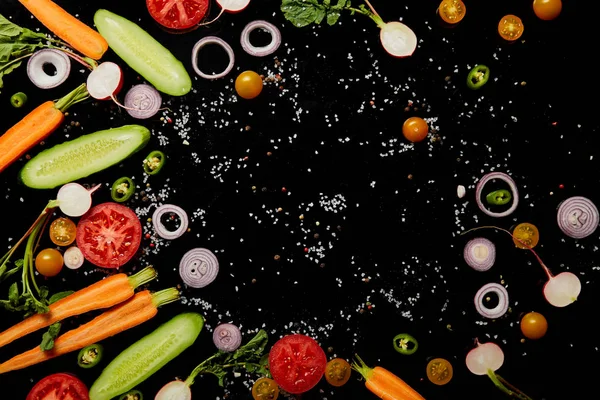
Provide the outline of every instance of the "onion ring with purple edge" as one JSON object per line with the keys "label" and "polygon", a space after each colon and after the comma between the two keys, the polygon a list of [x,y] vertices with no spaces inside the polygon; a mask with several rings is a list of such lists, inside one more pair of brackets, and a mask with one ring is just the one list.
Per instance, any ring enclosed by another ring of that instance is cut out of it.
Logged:
{"label": "onion ring with purple edge", "polygon": [[[64,83],[70,74],[71,64],[69,57],[61,51],[50,49],[44,49],[36,52],[29,58],[27,65],[27,74],[32,83],[37,87],[43,89],[49,89],[54,88]],[[44,71],[44,66],[48,64],[52,65],[57,70],[54,74],[50,75]]]}
{"label": "onion ring with purple edge", "polygon": [[238,327],[230,323],[223,323],[216,327],[213,333],[213,341],[216,347],[220,350],[226,352],[232,352],[236,350],[240,347],[242,340],[242,335]]}
{"label": "onion ring with purple edge", "polygon": [[[508,311],[509,301],[508,293],[504,287],[497,283],[488,283],[480,288],[476,294],[474,300],[475,306],[479,314],[486,318],[493,319],[501,317]],[[496,293],[498,297],[498,305],[492,309],[487,308],[483,303],[485,296],[490,293]]]}
{"label": "onion ring with purple edge", "polygon": [[[493,217],[504,217],[513,213],[517,208],[519,201],[518,189],[513,179],[507,174],[499,172],[492,172],[483,176],[477,184],[475,196],[476,202],[481,211],[487,215]],[[483,189],[486,183],[494,179],[499,179],[505,182],[509,186],[513,199],[512,204],[508,210],[498,213],[490,211],[486,208],[481,200]]]}
{"label": "onion ring with purple edge", "polygon": [[594,233],[599,223],[599,213],[597,208],[591,200],[585,197],[579,196],[574,196],[563,201],[558,208],[557,217],[558,226],[565,235],[575,239],[582,239]]}
{"label": "onion ring with purple edge", "polygon": [[[258,57],[263,57],[274,53],[279,47],[281,43],[281,34],[279,30],[275,25],[263,20],[257,20],[247,24],[241,34],[241,44],[243,49],[250,55]],[[257,29],[262,29],[268,32],[271,36],[271,41],[268,45],[260,47],[255,47],[250,41],[250,33]]]}
{"label": "onion ring with purple edge", "polygon": [[464,258],[467,264],[476,271],[488,271],[494,264],[496,256],[496,252],[495,245],[490,240],[483,238],[476,238],[469,241],[465,246],[463,253]]}
{"label": "onion ring with purple edge", "polygon": [[148,119],[155,115],[160,109],[162,102],[162,98],[160,94],[153,86],[146,84],[138,84],[130,88],[125,97],[124,104],[127,111],[133,118],[140,119]]}
{"label": "onion ring with purple edge", "polygon": [[[171,204],[164,204],[156,209],[153,214],[152,219],[153,226],[157,234],[163,239],[172,240],[181,237],[187,230],[189,222],[187,214],[182,208]],[[161,217],[167,213],[175,213],[180,219],[180,226],[174,231],[170,231],[165,227],[161,221]]]}
{"label": "onion ring with purple edge", "polygon": [[[233,50],[229,44],[222,39],[218,37],[214,36],[208,36],[199,40],[194,46],[192,52],[192,65],[194,70],[200,77],[211,80],[218,79],[223,77],[227,75],[233,68],[235,60],[235,55]],[[225,70],[218,74],[210,75],[203,72],[199,69],[198,64],[198,54],[201,48],[209,44],[216,44],[220,46],[225,50],[228,55],[229,59],[229,63]]]}
{"label": "onion ring with purple edge", "polygon": [[219,263],[217,258],[210,250],[203,248],[195,248],[188,251],[182,258],[180,262],[179,271],[181,277],[185,284],[194,288],[202,288],[208,285],[214,281],[219,271]]}

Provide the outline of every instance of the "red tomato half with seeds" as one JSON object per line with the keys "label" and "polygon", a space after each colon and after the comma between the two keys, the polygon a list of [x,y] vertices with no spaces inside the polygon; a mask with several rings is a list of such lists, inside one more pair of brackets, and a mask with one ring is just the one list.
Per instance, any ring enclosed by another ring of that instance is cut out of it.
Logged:
{"label": "red tomato half with seeds", "polygon": [[136,254],[141,242],[142,228],[138,217],[130,208],[113,202],[108,202],[96,206],[89,210],[80,220],[77,226],[77,233],[76,238],[77,246],[82,252],[86,260],[97,266],[105,268],[117,268],[125,264]]}
{"label": "red tomato half with seeds", "polygon": [[176,30],[184,30],[192,27],[198,24],[204,18],[208,11],[210,2],[209,0],[146,0],[147,7],[150,14],[155,21],[166,28]]}
{"label": "red tomato half with seeds", "polygon": [[57,373],[48,376],[39,381],[31,390],[27,396],[26,400],[90,400],[88,389],[82,381],[72,375],[64,373]]}
{"label": "red tomato half with seeds", "polygon": [[269,355],[269,368],[272,376],[276,383],[284,390],[293,394],[303,393],[314,387],[322,377],[326,368],[327,360],[325,353],[315,340],[305,335],[299,334],[292,334],[284,337],[275,343],[271,349]]}

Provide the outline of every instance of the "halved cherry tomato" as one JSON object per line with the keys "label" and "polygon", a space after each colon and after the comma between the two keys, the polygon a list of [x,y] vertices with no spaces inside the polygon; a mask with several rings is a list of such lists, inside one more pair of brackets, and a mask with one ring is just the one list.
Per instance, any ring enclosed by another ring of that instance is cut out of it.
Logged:
{"label": "halved cherry tomato", "polygon": [[533,10],[537,17],[543,20],[552,20],[558,17],[562,10],[562,0],[533,0]]}
{"label": "halved cherry tomato", "polygon": [[48,376],[39,381],[31,390],[25,400],[89,400],[89,393],[87,388],[83,382],[74,376],[66,373],[57,373]]}
{"label": "halved cherry tomato", "polygon": [[56,249],[48,248],[40,251],[36,257],[35,262],[35,266],[38,272],[42,275],[47,277],[51,277],[55,276],[62,270],[63,264],[63,257],[61,253]]}
{"label": "halved cherry tomato", "polygon": [[464,17],[466,13],[466,6],[462,0],[444,0],[439,4],[438,12],[443,21],[450,24],[455,24],[461,21]]}
{"label": "halved cherry tomato", "polygon": [[521,330],[524,336],[530,339],[538,339],[542,337],[546,334],[548,328],[548,324],[546,318],[542,314],[535,312],[530,312],[525,314],[521,320],[520,325]]}
{"label": "halved cherry tomato", "polygon": [[147,7],[150,14],[155,21],[166,28],[176,30],[184,30],[192,27],[196,25],[204,18],[208,11],[210,3],[209,0],[146,0]]}
{"label": "halved cherry tomato", "polygon": [[326,363],[325,376],[327,382],[333,386],[338,387],[342,386],[347,383],[351,375],[351,367],[349,363],[345,360],[341,358],[335,358]]}
{"label": "halved cherry tomato", "polygon": [[271,349],[269,355],[269,361],[270,371],[275,382],[284,390],[293,394],[303,393],[309,390],[315,386],[323,376],[326,366],[327,361],[325,353],[315,340],[305,335],[299,334],[291,334],[284,337],[276,342]]}
{"label": "halved cherry tomato", "polygon": [[263,88],[263,83],[262,79],[259,74],[253,71],[245,71],[240,74],[236,79],[235,84],[235,90],[239,96],[245,99],[253,99],[258,96],[261,92]]}
{"label": "halved cherry tomato", "polygon": [[521,19],[514,15],[509,14],[503,17],[500,21],[498,27],[498,32],[502,38],[508,41],[514,41],[520,38],[524,30],[524,26]]}
{"label": "halved cherry tomato", "polygon": [[429,380],[433,383],[437,385],[445,385],[452,379],[453,375],[453,368],[450,362],[445,359],[441,358],[435,358],[428,362],[426,369],[426,373]]}
{"label": "halved cherry tomato", "polygon": [[404,123],[402,129],[403,134],[408,141],[415,142],[419,142],[423,140],[427,137],[429,131],[427,122],[423,119],[418,117],[409,117]]}
{"label": "halved cherry tomato", "polygon": [[49,233],[51,241],[55,244],[59,246],[68,246],[74,242],[76,238],[76,225],[70,218],[61,217],[54,220],[51,224],[49,229]]}
{"label": "halved cherry tomato", "polygon": [[139,219],[135,213],[129,208],[114,202],[110,202],[97,205],[88,211],[80,220],[77,226],[77,246],[82,252],[86,260],[100,267],[107,268],[116,268],[125,264],[136,254],[141,242],[142,229]]}
{"label": "halved cherry tomato", "polygon": [[279,395],[279,388],[273,379],[264,377],[257,380],[254,384],[252,388],[252,395],[254,400],[276,400]]}
{"label": "halved cherry tomato", "polygon": [[539,233],[538,228],[534,225],[530,223],[520,223],[514,228],[513,233],[513,241],[518,248],[524,249],[533,248],[538,244],[539,240]]}

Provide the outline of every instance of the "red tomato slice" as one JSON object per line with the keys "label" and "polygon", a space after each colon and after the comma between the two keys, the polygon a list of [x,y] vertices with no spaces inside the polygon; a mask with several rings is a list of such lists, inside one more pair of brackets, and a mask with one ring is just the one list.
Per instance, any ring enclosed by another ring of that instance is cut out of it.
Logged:
{"label": "red tomato slice", "polygon": [[48,376],[39,381],[31,390],[25,400],[88,400],[90,399],[87,387],[85,385],[81,380],[72,375],[64,373],[57,373]]}
{"label": "red tomato slice", "polygon": [[206,15],[210,4],[209,0],[146,0],[147,7],[150,14],[156,22],[167,28],[177,30],[184,30],[198,24]]}
{"label": "red tomato slice", "polygon": [[100,267],[107,268],[116,268],[125,264],[136,254],[141,242],[142,228],[138,217],[131,209],[118,203],[108,202],[96,206],[89,210],[80,220],[77,226],[77,232],[76,241],[86,260]]}
{"label": "red tomato slice", "polygon": [[280,387],[284,390],[294,394],[306,392],[315,386],[319,381],[323,375],[327,364],[327,359],[325,353],[315,340],[307,336],[299,334],[295,334],[285,336],[274,344],[269,353],[269,368],[273,378]]}

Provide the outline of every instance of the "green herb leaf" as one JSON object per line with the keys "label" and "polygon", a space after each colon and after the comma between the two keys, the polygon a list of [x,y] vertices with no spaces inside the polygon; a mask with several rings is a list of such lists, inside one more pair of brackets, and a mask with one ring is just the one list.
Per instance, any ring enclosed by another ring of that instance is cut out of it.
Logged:
{"label": "green herb leaf", "polygon": [[43,286],[42,285],[39,289],[39,295],[41,304],[42,303],[47,303],[47,298],[49,294],[49,290],[47,287]]}
{"label": "green herb leaf", "polygon": [[62,291],[64,292],[60,292],[56,293],[49,298],[48,303],[50,305],[74,293],[74,291]]}
{"label": "green herb leaf", "polygon": [[18,306],[20,298],[20,296],[17,282],[15,282],[9,287],[8,298],[8,299],[13,306]]}
{"label": "green herb leaf", "polygon": [[24,259],[19,259],[14,262],[15,267],[20,268],[22,267],[24,263]]}
{"label": "green herb leaf", "polygon": [[0,40],[2,40],[2,37],[11,37],[18,36],[22,31],[21,27],[11,22],[0,14]]}
{"label": "green herb leaf", "polygon": [[51,324],[47,332],[43,333],[42,340],[40,347],[42,351],[47,351],[51,350],[54,346],[54,341],[58,336],[60,332],[61,327],[61,323],[59,322]]}
{"label": "green herb leaf", "polygon": [[297,27],[303,27],[315,23],[320,23],[326,15],[326,10],[330,7],[319,3],[318,0],[282,0],[281,10],[284,14],[285,18]]}

